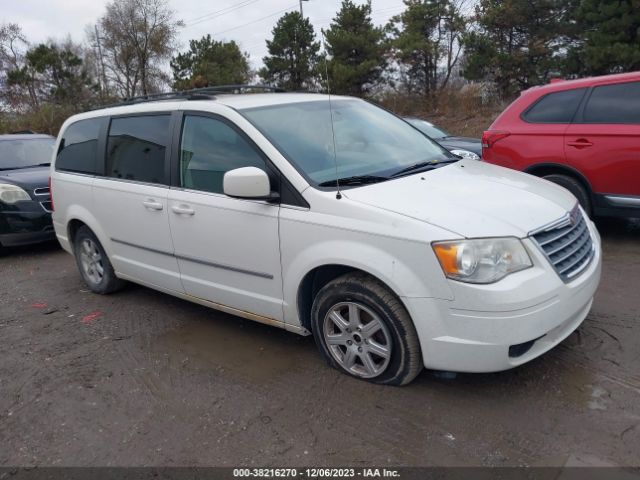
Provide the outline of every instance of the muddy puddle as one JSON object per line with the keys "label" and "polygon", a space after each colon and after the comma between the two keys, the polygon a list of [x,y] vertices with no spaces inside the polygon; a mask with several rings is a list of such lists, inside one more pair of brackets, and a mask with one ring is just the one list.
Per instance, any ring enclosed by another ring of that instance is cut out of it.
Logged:
{"label": "muddy puddle", "polygon": [[221,371],[229,371],[251,381],[261,381],[270,380],[277,376],[285,374],[310,357],[316,355],[314,343],[310,337],[302,337],[290,332],[220,313],[214,312],[209,318],[185,323],[181,326],[158,337],[155,346],[156,352],[170,357],[171,363],[188,362],[193,368],[214,369]]}

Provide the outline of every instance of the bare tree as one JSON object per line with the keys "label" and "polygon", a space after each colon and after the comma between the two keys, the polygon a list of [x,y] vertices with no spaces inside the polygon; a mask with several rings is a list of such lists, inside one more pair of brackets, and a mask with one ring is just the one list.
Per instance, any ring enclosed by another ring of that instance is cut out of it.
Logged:
{"label": "bare tree", "polygon": [[167,0],[114,0],[107,5],[105,14],[99,21],[93,33],[89,32],[90,42],[100,51],[106,77],[119,96],[130,97],[140,94],[146,95],[161,88],[166,81],[166,75],[162,71],[161,64],[170,59],[175,49],[179,28],[183,26],[182,22],[175,19],[175,14],[168,6]]}
{"label": "bare tree", "polygon": [[468,0],[404,0],[406,8],[404,12],[393,18],[387,28],[391,36],[392,55],[401,66],[406,76],[406,86],[409,92],[420,92],[430,97],[447,85],[457,66],[462,50],[462,36],[466,28],[468,19],[464,12]]}
{"label": "bare tree", "polygon": [[[8,104],[13,105],[21,101],[15,98],[16,92],[7,83],[7,73],[22,67],[24,64],[24,60],[28,43],[19,25],[12,23],[0,24],[0,89],[2,100]],[[32,91],[28,92],[33,100],[35,93]]]}

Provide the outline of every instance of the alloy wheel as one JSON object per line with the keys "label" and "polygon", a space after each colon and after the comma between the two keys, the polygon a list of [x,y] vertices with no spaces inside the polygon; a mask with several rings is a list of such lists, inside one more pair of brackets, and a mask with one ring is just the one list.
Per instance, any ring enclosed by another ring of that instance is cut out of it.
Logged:
{"label": "alloy wheel", "polygon": [[368,307],[356,302],[341,302],[330,308],[325,317],[323,324],[323,334],[326,345],[332,356],[339,364],[343,368],[353,375],[363,378],[373,378],[384,372],[388,365],[391,357],[392,345],[391,335],[382,319]]}
{"label": "alloy wheel", "polygon": [[104,267],[101,254],[95,242],[90,239],[86,238],[81,242],[80,260],[84,273],[86,276],[93,284],[98,285],[102,282],[104,275]]}

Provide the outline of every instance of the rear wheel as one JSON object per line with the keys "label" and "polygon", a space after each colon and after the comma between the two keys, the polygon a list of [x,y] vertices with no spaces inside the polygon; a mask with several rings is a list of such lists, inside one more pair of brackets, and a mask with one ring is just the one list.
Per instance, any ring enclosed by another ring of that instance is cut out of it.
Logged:
{"label": "rear wheel", "polygon": [[544,175],[543,178],[559,185],[570,191],[575,196],[582,207],[589,216],[592,216],[591,202],[589,194],[580,181],[570,176],[559,174]]}
{"label": "rear wheel", "polygon": [[354,377],[381,384],[402,385],[409,383],[418,375],[423,368],[421,352],[416,331],[408,313],[398,298],[381,283],[369,276],[359,273],[351,273],[338,278],[330,282],[317,293],[312,309],[312,330],[319,349],[330,365]]}
{"label": "rear wheel", "polygon": [[79,270],[87,286],[92,292],[100,294],[106,294],[114,292],[122,288],[126,283],[122,280],[117,278],[113,268],[102,246],[93,232],[87,226],[82,226],[78,230],[75,236],[74,243],[74,253]]}

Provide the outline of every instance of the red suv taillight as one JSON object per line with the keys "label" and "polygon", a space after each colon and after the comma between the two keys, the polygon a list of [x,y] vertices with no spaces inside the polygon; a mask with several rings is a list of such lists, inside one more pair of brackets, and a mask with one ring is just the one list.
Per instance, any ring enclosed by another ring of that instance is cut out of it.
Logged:
{"label": "red suv taillight", "polygon": [[482,148],[491,148],[496,142],[509,136],[511,133],[504,131],[500,131],[488,130],[483,133],[482,138]]}
{"label": "red suv taillight", "polygon": [[55,210],[54,207],[53,194],[52,187],[52,183],[51,178],[50,176],[48,180],[49,192],[50,196],[51,208],[50,208],[52,212]]}

